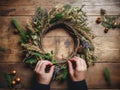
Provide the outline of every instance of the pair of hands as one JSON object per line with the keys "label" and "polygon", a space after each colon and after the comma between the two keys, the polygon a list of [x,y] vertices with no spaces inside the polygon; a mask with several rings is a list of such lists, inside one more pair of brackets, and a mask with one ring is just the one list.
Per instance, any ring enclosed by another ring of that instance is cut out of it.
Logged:
{"label": "pair of hands", "polygon": [[[72,80],[72,81],[76,82],[74,81],[81,81],[85,79],[85,76],[87,68],[86,62],[82,59],[78,57],[73,57],[75,58],[70,58],[72,59],[68,60],[68,63],[69,73]],[[35,71],[38,76],[38,83],[43,84],[49,84],[52,78],[54,70],[54,66],[50,61],[44,60],[40,60],[37,64],[34,71]],[[50,66],[50,68],[49,72],[46,72],[45,70],[47,66]],[[75,63],[75,68],[73,64],[73,63]]]}

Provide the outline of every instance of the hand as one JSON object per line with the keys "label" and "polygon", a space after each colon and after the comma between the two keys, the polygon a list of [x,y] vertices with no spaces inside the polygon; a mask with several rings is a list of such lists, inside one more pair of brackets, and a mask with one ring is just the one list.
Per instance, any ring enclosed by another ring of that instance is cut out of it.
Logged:
{"label": "hand", "polygon": [[[87,71],[87,66],[85,60],[82,59],[78,57],[73,57],[75,58],[70,58],[72,59],[68,60],[68,65],[70,77],[71,77],[72,81],[81,81],[85,79],[86,69]],[[73,64],[74,62],[74,66]]]}
{"label": "hand", "polygon": [[[43,60],[45,61],[42,60],[38,62],[36,66],[34,71],[35,71],[38,76],[38,83],[43,84],[49,84],[52,78],[53,73],[54,71],[54,67],[50,61],[47,61]],[[46,72],[46,67],[49,66],[49,70],[50,71]]]}

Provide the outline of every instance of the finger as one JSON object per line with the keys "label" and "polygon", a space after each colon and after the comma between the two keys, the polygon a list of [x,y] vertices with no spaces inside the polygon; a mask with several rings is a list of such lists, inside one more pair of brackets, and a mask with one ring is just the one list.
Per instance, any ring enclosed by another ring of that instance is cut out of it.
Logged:
{"label": "finger", "polygon": [[43,61],[38,61],[38,62],[34,70],[34,71],[38,71],[37,70],[40,65],[40,63]]}
{"label": "finger", "polygon": [[40,69],[41,72],[45,72],[46,66],[48,65],[52,65],[52,63],[48,61],[44,61],[41,66]]}
{"label": "finger", "polygon": [[84,71],[84,64],[83,60],[80,59],[80,71]]}
{"label": "finger", "polygon": [[87,65],[85,61],[84,60],[82,61],[83,65],[83,69],[84,71],[87,70]]}
{"label": "finger", "polygon": [[50,69],[49,73],[52,75],[54,71],[54,66],[51,66]]}
{"label": "finger", "polygon": [[73,70],[72,64],[69,60],[68,62],[68,66],[70,75],[74,75],[73,74],[74,68]]}
{"label": "finger", "polygon": [[70,61],[74,62],[72,61],[74,61],[76,65],[75,70],[79,70],[80,68],[80,63],[79,58],[75,56],[75,57],[70,59]]}
{"label": "finger", "polygon": [[82,59],[80,60],[81,64],[81,71],[85,71],[87,68],[85,61]]}
{"label": "finger", "polygon": [[81,61],[77,59],[76,62],[76,70],[80,70],[81,68]]}

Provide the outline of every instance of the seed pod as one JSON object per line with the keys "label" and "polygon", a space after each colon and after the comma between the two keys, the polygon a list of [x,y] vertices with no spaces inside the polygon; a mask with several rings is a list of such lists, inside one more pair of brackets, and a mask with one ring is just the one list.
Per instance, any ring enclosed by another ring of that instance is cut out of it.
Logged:
{"label": "seed pod", "polygon": [[16,34],[18,34],[20,32],[16,29],[14,29],[13,33]]}
{"label": "seed pod", "polygon": [[11,83],[12,85],[16,85],[16,81],[14,79]]}
{"label": "seed pod", "polygon": [[15,80],[17,81],[15,82],[19,82],[17,83],[21,82],[21,80],[18,76]]}
{"label": "seed pod", "polygon": [[97,24],[101,23],[101,17],[98,17],[96,20],[96,22]]}
{"label": "seed pod", "polygon": [[112,27],[116,28],[118,24],[119,23],[115,22],[113,24],[114,26]]}
{"label": "seed pod", "polygon": [[82,46],[81,44],[78,48],[77,52],[80,53],[82,52]]}
{"label": "seed pod", "polygon": [[17,71],[16,70],[12,70],[11,73],[12,75],[16,75]]}
{"label": "seed pod", "polygon": [[109,29],[107,28],[105,28],[104,31],[104,33],[107,33]]}
{"label": "seed pod", "polygon": [[33,40],[31,39],[29,39],[29,43],[33,43]]}
{"label": "seed pod", "polygon": [[101,9],[100,12],[101,15],[105,15],[106,14],[106,10],[105,9]]}

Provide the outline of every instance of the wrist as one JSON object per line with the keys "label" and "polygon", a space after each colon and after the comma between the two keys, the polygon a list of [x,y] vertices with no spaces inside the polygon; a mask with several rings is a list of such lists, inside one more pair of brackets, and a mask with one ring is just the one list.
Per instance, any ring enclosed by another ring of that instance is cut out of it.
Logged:
{"label": "wrist", "polygon": [[47,81],[42,80],[44,81],[39,80],[41,81],[36,81],[40,84],[47,85],[49,85],[49,82]]}
{"label": "wrist", "polygon": [[73,83],[74,82],[77,82],[85,80],[85,78],[80,78],[82,77],[78,78],[72,78]]}

